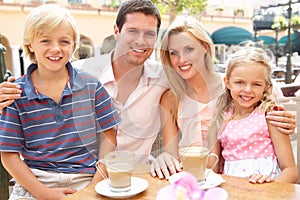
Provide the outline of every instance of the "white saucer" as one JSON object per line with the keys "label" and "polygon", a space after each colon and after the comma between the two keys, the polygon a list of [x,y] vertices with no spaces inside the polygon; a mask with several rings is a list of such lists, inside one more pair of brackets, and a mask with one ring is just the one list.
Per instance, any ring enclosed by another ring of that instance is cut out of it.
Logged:
{"label": "white saucer", "polygon": [[206,169],[206,173],[205,171],[207,177],[205,183],[201,185],[199,185],[199,188],[203,189],[207,189],[215,187],[225,182],[226,182],[221,175],[216,173],[209,169]]}
{"label": "white saucer", "polygon": [[106,180],[103,180],[96,185],[95,187],[95,191],[99,194],[115,199],[122,199],[131,197],[147,189],[149,185],[147,181],[141,178],[135,177],[131,177],[131,190],[130,190],[126,192],[112,192]]}

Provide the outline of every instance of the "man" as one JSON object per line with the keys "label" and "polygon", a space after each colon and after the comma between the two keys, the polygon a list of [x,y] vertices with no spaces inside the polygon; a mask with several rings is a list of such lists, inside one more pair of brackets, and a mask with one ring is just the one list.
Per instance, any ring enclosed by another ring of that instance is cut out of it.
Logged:
{"label": "man", "polygon": [[[81,68],[99,78],[112,98],[122,120],[118,126],[117,133],[117,149],[124,149],[134,151],[137,156],[137,162],[142,162],[147,163],[151,157],[151,147],[160,129],[161,125],[159,103],[161,95],[168,87],[167,80],[161,66],[156,61],[149,59],[152,53],[157,37],[161,22],[160,14],[156,7],[148,0],[127,0],[122,3],[119,9],[114,30],[114,34],[117,41],[115,50],[107,54],[73,62],[73,66]],[[279,126],[282,132],[289,134],[294,132],[295,124],[295,118],[291,113],[287,112],[278,111],[268,119],[274,120],[275,126]],[[14,98],[19,98],[20,92],[13,83],[5,82],[0,84],[0,108],[3,108],[12,103]],[[9,81],[15,80],[11,77]]]}
{"label": "man", "polygon": [[124,2],[120,7],[114,27],[114,35],[117,41],[115,49],[112,53],[94,57],[90,59],[82,60],[73,63],[74,67],[78,67],[98,77],[114,100],[114,104],[119,112],[122,120],[118,127],[117,142],[117,149],[124,149],[136,152],[136,162],[148,162],[152,145],[161,127],[159,108],[159,102],[161,94],[169,87],[161,66],[156,61],[148,59],[151,55],[156,41],[161,22],[159,12],[155,6],[148,0],[129,0]]}

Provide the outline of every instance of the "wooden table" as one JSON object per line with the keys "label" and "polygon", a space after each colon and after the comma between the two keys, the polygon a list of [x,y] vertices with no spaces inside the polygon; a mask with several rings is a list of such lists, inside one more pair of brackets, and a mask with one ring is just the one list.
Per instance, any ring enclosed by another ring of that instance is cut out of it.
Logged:
{"label": "wooden table", "polygon": [[[229,194],[229,200],[282,200],[300,200],[300,185],[296,184],[280,183],[276,182],[261,184],[253,184],[249,183],[247,179],[235,177],[227,176],[223,175],[223,178],[227,181],[219,186],[226,189]],[[131,198],[137,200],[155,200],[157,194],[160,189],[169,183],[165,180],[160,180],[156,178],[151,177],[149,173],[141,173],[139,174],[135,174],[134,176],[146,179],[149,183],[147,190]],[[96,193],[93,185],[80,191],[68,197],[64,198],[64,200],[106,200],[111,198],[105,197]]]}

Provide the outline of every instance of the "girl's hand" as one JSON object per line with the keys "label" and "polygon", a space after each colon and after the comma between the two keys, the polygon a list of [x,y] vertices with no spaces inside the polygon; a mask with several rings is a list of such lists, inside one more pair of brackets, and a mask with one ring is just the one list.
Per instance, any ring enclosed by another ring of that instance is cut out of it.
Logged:
{"label": "girl's hand", "polygon": [[274,180],[274,179],[267,175],[255,174],[251,175],[249,178],[249,182],[251,183],[255,183],[253,184],[258,183],[263,183],[267,182],[265,183],[273,182]]}

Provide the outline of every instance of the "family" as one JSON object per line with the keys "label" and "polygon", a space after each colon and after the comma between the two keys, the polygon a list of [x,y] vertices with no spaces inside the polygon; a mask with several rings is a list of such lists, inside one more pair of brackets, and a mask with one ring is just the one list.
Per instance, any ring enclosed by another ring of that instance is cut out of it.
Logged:
{"label": "family", "polygon": [[[73,18],[68,10],[57,5],[46,4],[32,10],[27,16],[23,37],[24,56],[28,56],[32,62],[25,75],[17,79],[10,77],[8,82],[0,83],[0,106],[2,110],[0,124],[0,152],[3,165],[16,181],[10,199],[60,199],[102,179],[95,169],[96,162],[109,152],[118,149],[136,152],[136,162],[151,164],[151,175],[162,179],[182,170],[177,149],[182,146],[209,144],[214,152],[224,159],[214,170],[230,175],[249,177],[249,181],[256,183],[275,181],[296,182],[298,175],[288,136],[294,132],[295,124],[295,116],[279,105],[273,104],[276,94],[272,94],[271,69],[270,55],[264,49],[246,45],[229,58],[227,69],[224,79],[213,70],[214,45],[198,20],[187,16],[178,16],[166,30],[161,41],[159,61],[151,58],[157,40],[161,22],[159,11],[149,0],[127,0],[122,3],[119,9],[114,27],[114,35],[117,41],[115,49],[110,53],[73,62],[69,62],[79,43],[79,31]],[[156,158],[151,157],[152,144],[161,130],[163,140],[163,153]],[[246,132],[254,124],[260,125]],[[258,137],[262,144],[253,142]]]}

